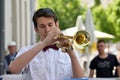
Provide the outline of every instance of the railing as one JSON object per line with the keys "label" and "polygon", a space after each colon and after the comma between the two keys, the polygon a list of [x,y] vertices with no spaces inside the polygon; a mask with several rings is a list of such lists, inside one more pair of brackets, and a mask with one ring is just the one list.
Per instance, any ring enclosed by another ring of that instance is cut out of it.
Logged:
{"label": "railing", "polygon": [[67,80],[120,80],[120,78],[74,78],[72,79],[64,79]]}
{"label": "railing", "polygon": [[11,74],[13,75],[2,75],[0,80],[24,80],[24,75],[19,74],[21,75],[15,75]]}
{"label": "railing", "polygon": [[[25,79],[25,75],[15,75],[11,74],[13,75],[4,75],[0,76],[0,80],[24,80]],[[66,80],[120,80],[120,78],[71,78],[69,79],[63,79]]]}

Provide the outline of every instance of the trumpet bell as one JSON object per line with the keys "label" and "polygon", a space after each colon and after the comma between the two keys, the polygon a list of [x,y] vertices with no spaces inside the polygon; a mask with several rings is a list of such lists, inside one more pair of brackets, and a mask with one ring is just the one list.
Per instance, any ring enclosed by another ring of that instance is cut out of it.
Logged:
{"label": "trumpet bell", "polygon": [[76,34],[75,34],[73,38],[73,42],[76,47],[80,49],[84,49],[86,47],[90,44],[90,37],[89,33],[83,30],[78,31]]}

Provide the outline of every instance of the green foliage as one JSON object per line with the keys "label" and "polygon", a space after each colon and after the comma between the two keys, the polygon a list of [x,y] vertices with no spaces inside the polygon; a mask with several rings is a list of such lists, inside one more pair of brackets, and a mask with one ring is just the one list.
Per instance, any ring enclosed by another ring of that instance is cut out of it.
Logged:
{"label": "green foliage", "polygon": [[106,10],[102,8],[101,4],[100,6],[94,8],[93,11],[94,19],[97,31],[98,30],[102,30],[100,31],[106,32],[107,29],[107,33],[109,33],[115,35],[114,32],[115,34],[115,29],[113,28],[113,24],[109,21],[108,16],[106,13]]}
{"label": "green foliage", "polygon": [[80,1],[78,0],[37,0],[38,8],[44,7],[48,7],[53,9],[56,13],[58,17],[60,25],[60,27],[62,30],[67,28],[75,26],[76,20],[78,15],[80,15],[84,12],[85,8],[84,10],[80,5]]}
{"label": "green foliage", "polygon": [[[114,35],[116,38],[115,37],[114,41],[120,41],[120,13],[120,0],[113,1],[105,10],[100,3],[100,0],[95,0],[95,6],[92,7],[92,11],[93,19],[95,24],[95,28],[98,30]],[[60,25],[60,27],[62,30],[67,28],[75,26],[76,21],[77,17],[77,16],[82,14],[84,19],[85,16],[86,8],[85,6],[84,8],[80,6],[80,0],[37,0],[37,6],[38,4],[37,8],[46,7],[52,8],[56,13],[58,17]]]}
{"label": "green foliage", "polygon": [[119,37],[120,39],[120,0],[115,0],[117,1],[112,1],[114,2],[110,4],[106,9],[101,6],[103,5],[95,5],[92,9],[93,15],[95,16],[93,16],[96,28],[96,29],[101,31],[106,32],[115,36],[116,37],[114,41],[120,41]]}
{"label": "green foliage", "polygon": [[101,4],[100,1],[101,0],[94,0],[95,2],[95,6],[97,6]]}
{"label": "green foliage", "polygon": [[[116,40],[119,41],[120,41],[120,0],[116,0],[115,2],[114,0],[114,3],[109,5],[108,12],[105,12],[110,16],[108,16],[109,22],[113,23],[114,28],[115,30]],[[110,14],[111,15],[109,15],[109,14]]]}

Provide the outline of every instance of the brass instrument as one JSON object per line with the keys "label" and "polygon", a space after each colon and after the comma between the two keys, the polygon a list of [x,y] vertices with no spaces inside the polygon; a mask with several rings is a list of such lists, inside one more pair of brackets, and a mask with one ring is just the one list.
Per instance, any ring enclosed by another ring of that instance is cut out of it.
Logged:
{"label": "brass instrument", "polygon": [[74,45],[80,49],[84,49],[86,47],[90,44],[90,37],[89,33],[83,30],[81,30],[77,32],[74,37]]}
{"label": "brass instrument", "polygon": [[[61,34],[57,36],[57,38],[61,38],[72,39],[73,40],[73,44],[78,48],[80,49],[84,49],[86,47],[90,44],[90,36],[88,32],[84,30],[79,30],[79,32],[78,30],[74,36],[69,36]],[[58,47],[61,47],[60,44],[57,44]],[[69,49],[64,47],[63,49],[66,48],[64,49]],[[69,46],[68,45],[68,47],[69,47]],[[71,48],[71,47],[70,46],[70,48]],[[64,50],[63,51],[64,53]]]}

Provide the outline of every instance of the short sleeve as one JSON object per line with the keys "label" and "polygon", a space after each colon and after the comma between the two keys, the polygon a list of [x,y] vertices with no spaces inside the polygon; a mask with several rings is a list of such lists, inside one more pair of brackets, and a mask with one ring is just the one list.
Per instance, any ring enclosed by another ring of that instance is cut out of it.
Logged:
{"label": "short sleeve", "polygon": [[119,65],[119,63],[116,56],[114,55],[113,54],[114,60],[114,65],[117,66]]}
{"label": "short sleeve", "polygon": [[96,59],[94,58],[91,62],[89,68],[92,69],[96,69]]}

